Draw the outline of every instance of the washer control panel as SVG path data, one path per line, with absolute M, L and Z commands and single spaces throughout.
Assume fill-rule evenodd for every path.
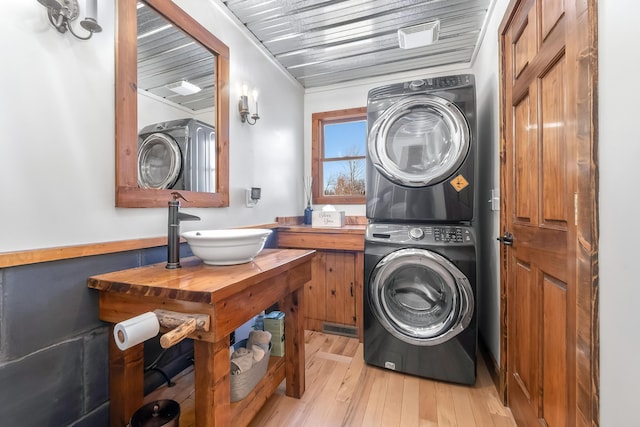
M 434 227 L 434 241 L 451 242 L 462 242 L 464 241 L 462 228 L 458 227 Z
M 476 241 L 471 226 L 459 225 L 452 226 L 446 225 L 388 224 L 378 224 L 374 223 L 367 226 L 366 235 L 365 239 L 369 241 L 386 242 L 400 244 L 406 244 L 425 245 L 432 244 L 436 245 L 449 244 L 472 244 Z

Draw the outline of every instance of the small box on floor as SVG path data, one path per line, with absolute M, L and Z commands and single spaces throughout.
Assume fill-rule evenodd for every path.
M 274 311 L 265 315 L 264 320 L 264 330 L 270 332 L 272 336 L 272 347 L 271 356 L 284 356 L 285 350 L 285 344 L 284 319 L 285 313 L 278 311 Z

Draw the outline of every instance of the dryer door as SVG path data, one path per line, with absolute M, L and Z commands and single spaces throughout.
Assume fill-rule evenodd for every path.
M 456 266 L 440 255 L 424 249 L 414 248 L 397 250 L 383 258 L 373 270 L 369 287 L 370 307 L 377 318 L 387 331 L 400 340 L 413 344 L 426 346 L 440 344 L 454 337 L 465 329 L 470 323 L 474 309 L 474 300 L 472 290 L 468 279 Z
M 174 185 L 180 174 L 182 166 L 182 157 L 181 152 L 177 143 L 171 136 L 163 133 L 153 133 L 144 139 L 140 144 L 138 150 L 138 185 L 143 188 L 163 189 L 170 188 Z
M 451 176 L 460 166 L 468 155 L 470 146 L 470 130 L 464 115 L 456 105 L 441 97 L 430 95 L 413 95 L 401 99 L 382 113 L 371 127 L 368 139 L 368 151 L 372 164 L 385 176 L 394 183 L 410 187 L 423 187 L 439 183 Z

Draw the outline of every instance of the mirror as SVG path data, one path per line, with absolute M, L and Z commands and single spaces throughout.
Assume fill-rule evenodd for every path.
M 213 82 L 199 81 L 204 95 L 211 96 L 211 102 L 203 104 L 188 95 L 176 96 L 163 87 L 160 92 L 148 90 L 153 96 L 179 104 L 184 111 L 193 110 L 193 118 L 211 125 L 215 128 L 215 153 L 210 157 L 216 160 L 211 169 L 216 176 L 209 180 L 215 183 L 215 190 L 206 192 L 178 189 L 188 201 L 182 204 L 188 207 L 224 207 L 229 205 L 228 171 L 229 77 L 229 48 L 175 4 L 164 0 L 145 0 L 140 3 L 160 20 L 165 20 L 196 42 L 191 44 L 201 50 L 204 66 L 212 68 L 208 78 L 213 78 Z M 116 63 L 116 207 L 166 207 L 174 189 L 145 188 L 138 185 L 138 133 L 140 129 L 138 118 L 141 114 L 147 119 L 154 116 L 147 111 L 140 111 L 138 102 L 138 47 L 136 42 L 138 33 L 138 9 L 136 0 L 118 0 L 117 8 Z M 147 74 L 141 73 L 140 90 L 148 83 Z M 206 54 L 202 55 L 202 50 L 210 52 L 213 58 Z

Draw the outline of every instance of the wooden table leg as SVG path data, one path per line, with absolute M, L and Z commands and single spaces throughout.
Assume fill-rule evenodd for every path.
M 123 351 L 118 348 L 113 338 L 114 326 L 113 323 L 110 328 L 109 343 L 109 361 L 110 409 L 110 427 L 123 427 L 127 426 L 133 414 L 143 405 L 144 393 L 144 344 L 142 343 Z
M 304 319 L 300 312 L 301 307 L 303 307 L 303 287 L 286 296 L 282 302 L 282 310 L 285 314 L 285 364 L 286 386 L 286 395 L 291 397 L 298 398 L 302 397 L 305 390 L 305 358 L 304 335 Z
M 230 368 L 229 337 L 225 337 L 220 341 L 213 343 L 198 340 L 194 340 L 195 386 L 195 409 L 196 427 L 225 427 L 231 425 L 230 386 Z

